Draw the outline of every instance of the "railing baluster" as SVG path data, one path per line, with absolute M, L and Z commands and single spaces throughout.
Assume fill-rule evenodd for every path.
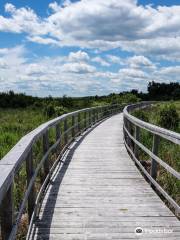
M 140 139 L 140 129 L 136 124 L 135 126 L 135 138 L 138 142 Z M 134 153 L 136 158 L 139 159 L 139 149 L 137 144 L 135 144 L 134 149 Z
M 127 118 L 126 120 L 126 124 L 128 132 L 130 133 L 130 122 Z M 131 148 L 131 140 L 129 136 L 127 134 L 127 143 L 130 148 Z
M 32 177 L 33 177 L 34 171 L 34 167 L 33 158 L 32 149 L 31 149 L 27 157 L 26 161 L 26 165 L 27 181 L 27 188 L 29 184 Z M 29 223 L 31 218 L 31 217 L 33 213 L 35 205 L 36 194 L 35 189 L 35 185 L 33 184 L 31 189 L 31 193 L 29 194 L 28 201 L 28 213 Z
M 49 138 L 48 129 L 43 135 L 43 154 L 45 155 L 49 148 Z M 45 176 L 43 177 L 46 177 L 48 175 L 50 167 L 49 164 L 49 156 L 48 156 L 45 161 L 44 164 L 44 172 Z
M 98 122 L 98 113 L 99 113 L 97 108 L 96 113 L 96 122 Z
M 75 115 L 72 115 L 72 137 L 74 140 L 75 134 Z
M 61 148 L 61 139 L 60 139 L 61 137 L 61 131 L 60 124 L 57 124 L 56 127 L 56 141 L 60 140 L 60 143 L 59 141 L 59 146 L 57 147 L 56 154 L 60 154 Z
M 158 151 L 160 139 L 158 135 L 154 134 L 153 137 L 153 142 L 152 151 L 156 156 L 158 153 Z M 156 161 L 153 159 L 151 159 L 151 175 L 155 180 L 157 176 L 157 169 L 158 165 Z
M 103 112 L 103 108 L 101 106 L 100 111 L 100 121 L 102 118 Z
M 64 121 L 64 144 L 66 145 L 68 142 L 68 133 L 67 135 L 68 125 L 67 118 L 65 118 Z
M 84 128 L 86 131 L 87 125 L 87 112 L 85 110 L 84 115 Z
M 58 141 L 60 139 L 61 133 L 60 125 L 58 123 L 56 126 L 56 141 Z
M 12 183 L 8 190 L 3 200 L 2 199 L 1 208 L 1 230 L 2 240 L 8 240 L 9 237 L 14 223 L 14 208 L 13 191 L 13 185 Z
M 81 116 L 79 112 L 78 117 L 78 133 L 80 136 L 81 132 Z
M 93 113 L 93 124 L 95 124 L 96 118 L 96 114 L 95 116 L 96 112 L 94 108 Z
M 89 121 L 89 127 L 91 127 L 91 111 L 90 109 L 88 113 Z

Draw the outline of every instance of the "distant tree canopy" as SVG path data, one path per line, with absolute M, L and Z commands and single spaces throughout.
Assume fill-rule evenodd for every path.
M 3 108 L 24 108 L 28 106 L 32 105 L 36 102 L 38 101 L 39 103 L 39 98 L 30 96 L 27 96 L 24 94 L 23 93 L 17 94 L 12 91 L 10 91 L 6 93 L 0 93 L 0 107 Z
M 147 93 L 139 92 L 135 89 L 128 92 L 112 93 L 108 95 L 104 96 L 98 96 L 76 97 L 67 97 L 66 95 L 62 96 L 64 97 L 54 98 L 50 96 L 43 98 L 28 96 L 22 93 L 15 93 L 12 91 L 0 93 L 0 108 L 23 108 L 31 106 L 35 108 L 41 108 L 45 109 L 49 104 L 55 108 L 58 106 L 62 106 L 64 110 L 63 111 L 83 108 L 95 106 L 108 104 L 125 103 L 130 103 L 137 102 L 141 100 L 145 101 L 148 100 L 180 100 L 180 83 L 158 83 L 153 81 L 148 84 Z
M 173 83 L 175 82 L 169 83 L 157 83 L 153 81 L 148 84 L 148 95 L 149 99 L 156 100 L 179 100 L 180 98 L 180 84 L 178 83 Z

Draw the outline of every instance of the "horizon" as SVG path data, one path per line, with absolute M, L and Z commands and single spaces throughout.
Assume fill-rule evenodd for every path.
M 166 1 L 129 0 L 125 2 L 117 0 L 90 0 L 70 0 L 61 1 L 41 0 L 37 2 L 27 0 L 26 2 L 15 0 L 1 0 L 0 9 L 0 92 L 6 92 L 12 90 L 16 93 L 24 93 L 28 95 L 40 97 L 61 97 L 65 94 L 69 97 L 101 96 L 135 89 L 146 93 L 148 83 L 152 81 L 164 83 L 175 82 L 180 83 L 180 6 L 177 1 L 164 0 Z

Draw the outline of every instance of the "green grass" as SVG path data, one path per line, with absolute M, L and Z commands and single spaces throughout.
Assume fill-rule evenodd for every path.
M 170 104 L 173 104 L 175 107 L 178 114 L 180 118 L 180 101 L 172 101 L 170 102 L 164 102 L 156 104 L 151 107 L 147 107 L 146 109 L 142 110 L 138 110 L 134 111 L 133 115 L 137 117 L 139 117 L 143 120 L 156 125 L 158 126 L 159 124 L 158 125 L 159 120 L 159 116 L 160 110 Z M 174 130 L 179 133 L 180 133 L 180 123 L 179 121 L 179 125 L 177 129 Z M 145 117 L 145 119 L 142 118 Z M 143 114 L 144 112 L 144 116 Z
M 5 154 L 18 142 L 18 140 L 26 134 L 37 127 L 44 122 L 48 121 L 48 117 L 44 115 L 40 108 L 35 110 L 30 108 L 26 108 L 28 109 L 0 109 L 0 159 L 2 159 Z
M 173 168 L 178 172 L 180 172 L 180 146 L 162 138 L 160 140 L 160 144 L 159 148 L 158 155 L 161 159 Z M 172 196 L 175 201 L 180 204 L 180 181 L 175 178 L 164 169 L 163 167 L 159 166 L 158 169 L 157 181 L 170 196 Z M 143 110 L 137 110 L 133 112 L 133 115 L 143 120 L 156 125 L 159 126 L 160 110 L 170 104 L 174 105 L 179 116 L 180 118 L 180 101 L 175 101 L 177 102 L 165 102 L 159 103 L 153 106 Z M 141 130 L 141 138 L 140 140 L 147 148 L 152 149 L 152 134 L 148 132 L 145 130 Z M 150 157 L 142 151 L 140 149 L 140 160 L 142 160 L 151 161 Z M 178 126 L 174 131 L 180 133 L 180 122 Z

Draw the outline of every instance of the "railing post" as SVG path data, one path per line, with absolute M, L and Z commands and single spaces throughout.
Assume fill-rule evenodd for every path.
M 100 111 L 100 120 L 102 120 L 103 116 L 103 108 L 101 106 Z
M 72 136 L 73 140 L 75 136 L 75 117 L 76 116 L 72 115 Z
M 140 129 L 136 124 L 135 126 L 135 138 L 138 142 L 140 139 Z M 134 153 L 136 158 L 139 159 L 139 149 L 137 144 L 135 143 L 134 149 Z
M 43 135 L 43 154 L 45 155 L 49 148 L 49 140 L 48 129 Z M 49 167 L 50 169 L 49 164 L 49 157 L 48 155 L 44 163 L 44 169 L 45 177 L 47 176 L 49 172 Z
M 88 115 L 89 119 L 89 127 L 91 127 L 91 110 L 89 110 L 89 115 L 88 113 L 89 117 Z
M 110 110 L 108 106 L 107 108 L 107 117 L 111 116 L 110 115 Z
M 98 122 L 98 117 L 99 109 L 96 109 L 96 122 Z
M 106 107 L 104 107 L 103 110 L 103 119 L 106 118 Z
M 56 127 L 56 141 L 60 140 L 59 143 L 59 147 L 58 147 L 56 152 L 58 153 L 56 154 L 60 154 L 61 148 L 61 131 L 60 124 L 57 124 Z
M 127 118 L 126 120 L 126 128 L 130 134 L 130 122 Z M 131 148 L 131 140 L 129 136 L 128 135 L 127 133 L 127 143 L 130 148 Z
M 56 126 L 56 140 L 57 142 L 60 138 L 61 134 L 60 125 L 58 123 Z
M 95 124 L 96 118 L 95 113 L 96 115 L 95 108 L 93 111 L 93 124 Z
M 78 114 L 78 133 L 80 136 L 81 132 L 81 116 L 79 112 Z
M 113 114 L 114 108 L 112 105 L 110 111 L 110 116 L 114 115 Z
M 87 112 L 85 110 L 84 115 L 84 129 L 88 128 L 87 127 Z
M 14 209 L 13 192 L 13 185 L 12 183 L 8 190 L 3 200 L 2 199 L 1 208 L 1 234 L 2 240 L 8 240 L 9 237 L 14 223 Z
M 158 150 L 160 139 L 158 135 L 154 134 L 153 136 L 153 140 L 152 153 L 154 153 L 156 155 L 158 154 Z M 157 169 L 158 165 L 156 161 L 152 158 L 151 161 L 151 171 L 150 173 L 154 180 L 155 178 L 156 180 L 157 174 Z
M 33 177 L 34 172 L 34 168 L 33 159 L 32 149 L 31 149 L 27 157 L 26 162 L 26 166 L 27 182 L 27 187 L 28 187 L 32 177 Z M 33 213 L 35 205 L 36 194 L 35 190 L 35 186 L 33 183 L 32 187 L 30 195 L 29 193 L 28 202 L 28 213 L 29 223 L 31 218 L 31 217 Z
M 67 133 L 68 127 L 67 118 L 65 118 L 64 121 L 64 144 L 66 145 L 68 142 L 68 137 Z

